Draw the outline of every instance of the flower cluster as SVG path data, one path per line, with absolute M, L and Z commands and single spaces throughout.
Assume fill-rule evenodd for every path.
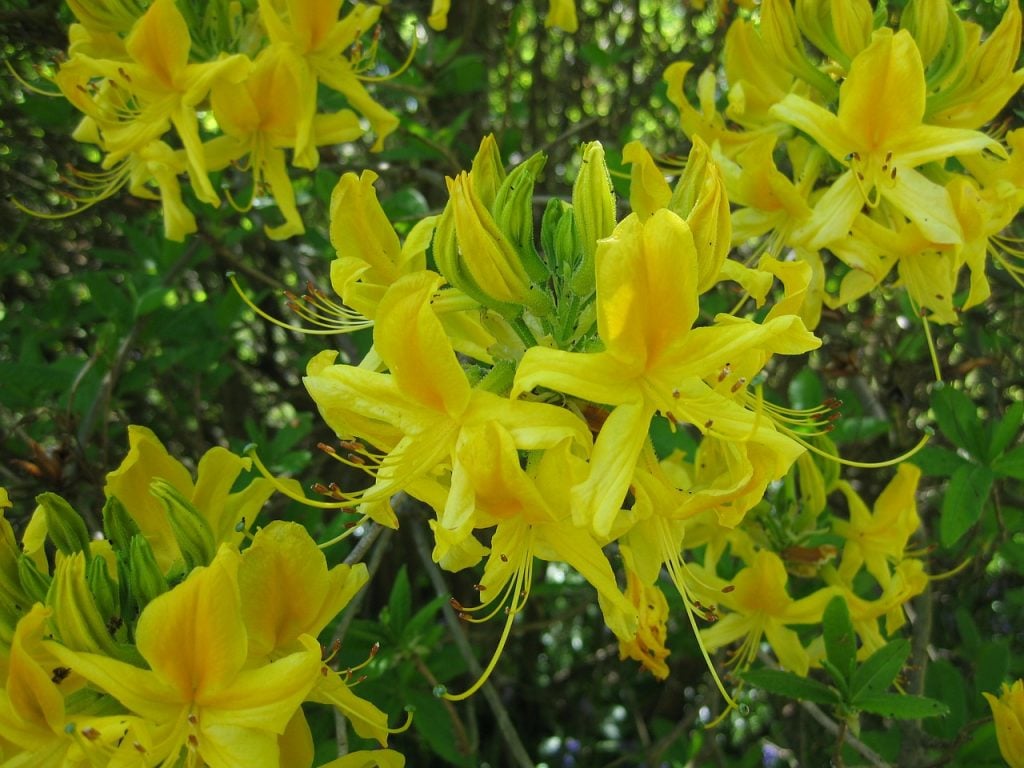
M 53 78 L 62 93 L 84 116 L 73 137 L 97 146 L 102 153 L 101 172 L 75 172 L 72 213 L 112 195 L 126 185 L 133 195 L 162 201 L 166 237 L 178 241 L 196 229 L 195 217 L 182 198 L 180 178 L 185 173 L 198 200 L 217 207 L 221 199 L 208 174 L 231 166 L 252 176 L 252 198 L 271 197 L 283 215 L 283 224 L 265 227 L 267 236 L 279 240 L 304 232 L 284 152 L 290 149 L 292 165 L 309 170 L 319 163 L 318 146 L 354 141 L 365 133 L 362 117 L 376 134 L 375 151 L 398 125 L 398 119 L 372 98 L 362 83 L 376 78 L 363 74 L 375 64 L 376 40 L 365 50 L 360 38 L 376 25 L 381 5 L 357 3 L 340 19 L 341 0 L 320 4 L 305 0 L 261 0 L 257 5 L 226 2 L 177 4 L 174 0 L 107 2 L 100 0 L 69 0 L 79 22 L 71 27 L 68 58 L 61 63 Z M 320 113 L 318 98 L 332 92 L 341 95 L 349 107 Z
M 301 703 L 316 702 L 336 708 L 362 737 L 377 739 L 383 748 L 390 732 L 385 714 L 350 690 L 352 671 L 329 667 L 335 649 L 325 651 L 315 639 L 368 580 L 363 564 L 328 567 L 324 556 L 301 525 L 277 521 L 250 533 L 257 514 L 274 487 L 261 477 L 235 493 L 230 489 L 251 461 L 214 447 L 202 457 L 195 480 L 147 428 L 131 427 L 129 452 L 121 466 L 106 477 L 102 538 L 91 538 L 83 519 L 57 494 L 43 493 L 19 543 L 8 520 L 0 518 L 0 755 L 8 765 L 87 766 L 310 766 L 314 748 Z M 391 750 L 352 754 L 330 764 L 332 768 L 375 765 L 399 768 L 405 761 Z M 2 491 L 0 507 L 12 506 Z
M 985 272 L 989 254 L 1020 284 L 1024 273 L 1019 246 L 1003 233 L 1024 203 L 1024 133 L 996 126 L 983 131 L 1024 83 L 1024 69 L 1016 71 L 1022 24 L 1018 0 L 1011 0 L 1000 24 L 984 42 L 978 25 L 960 20 L 948 0 L 914 0 L 905 4 L 894 27 L 886 10 L 873 11 L 868 0 L 847 3 L 801 0 L 763 0 L 758 23 L 739 17 L 729 27 L 724 52 L 725 91 L 722 109 L 718 105 L 718 74 L 711 68 L 697 78 L 697 106 L 689 102 L 683 87 L 692 63 L 676 62 L 665 71 L 669 98 L 679 110 L 682 132 L 708 142 L 722 166 L 730 199 L 735 205 L 733 240 L 738 246 L 756 238 L 772 256 L 791 250 L 814 270 L 809 301 L 803 315 L 810 328 L 816 326 L 822 305 L 838 308 L 874 290 L 894 269 L 918 310 L 937 323 L 956 323 L 958 312 L 983 302 L 991 292 Z M 829 254 L 840 262 L 831 294 L 826 288 L 826 259 Z M 958 295 L 963 268 L 969 272 L 969 285 Z
M 667 603 L 658 581 L 664 567 L 696 630 L 698 617 L 715 620 L 718 602 L 736 614 L 702 635 L 709 649 L 749 636 L 740 657 L 747 664 L 765 632 L 783 664 L 806 675 L 811 656 L 784 624 L 820 622 L 825 602 L 840 591 L 856 598 L 852 583 L 863 566 L 890 592 L 855 612 L 866 653 L 881 642 L 877 619 L 888 615 L 890 631 L 898 626 L 894 612 L 923 587 L 921 565 L 903 565 L 902 552 L 914 524 L 883 532 L 890 516 L 913 516 L 916 474 L 903 470 L 875 518 L 834 474 L 827 485 L 807 452 L 823 441 L 838 402 L 798 412 L 765 401 L 761 384 L 772 356 L 802 354 L 821 345 L 799 316 L 811 275 L 806 264 L 764 260 L 757 271 L 729 259 L 730 217 L 721 171 L 699 139 L 674 190 L 639 144 L 630 145 L 632 213 L 620 220 L 601 144 L 586 144 L 570 201 L 549 201 L 535 246 L 533 187 L 546 159 L 539 153 L 506 173 L 491 136 L 483 141 L 470 170 L 448 180 L 450 200 L 441 214 L 422 220 L 401 243 L 376 199 L 372 174 L 345 174 L 333 192 L 331 234 L 339 253 L 330 270 L 339 305 L 317 290 L 292 305 L 327 330 L 342 331 L 373 326 L 373 349 L 360 361 L 339 362 L 336 351 L 323 351 L 309 363 L 304 384 L 341 443 L 322 448 L 339 462 L 368 474 L 370 483 L 358 491 L 319 485 L 330 499 L 316 504 L 355 510 L 387 526 L 398 525 L 390 498 L 404 492 L 433 509 L 434 561 L 454 572 L 485 561 L 476 605 L 452 599 L 463 620 L 480 621 L 505 612 L 504 632 L 482 677 L 456 700 L 472 694 L 492 670 L 531 589 L 535 559 L 566 563 L 594 587 L 606 624 L 619 640 L 621 651 L 665 677 Z M 809 601 L 788 598 L 783 553 L 803 546 L 833 489 L 851 498 L 852 519 L 836 524 L 836 535 L 851 541 L 839 569 L 810 573 L 829 580 Z M 802 527 L 774 537 L 749 533 L 744 522 L 774 482 L 785 478 L 803 457 L 803 487 L 814 485 L 816 505 L 805 504 Z M 783 282 L 782 299 L 747 318 L 736 312 L 702 318 L 700 297 L 724 280 L 737 280 L 764 297 L 776 276 Z M 650 435 L 655 422 L 698 445 L 688 459 L 680 450 L 660 457 Z M 616 580 L 617 550 L 624 563 L 626 590 Z M 719 559 L 736 577 L 732 583 L 718 575 Z M 738 574 L 726 551 L 747 564 Z M 700 567 L 687 562 L 698 549 L 703 554 Z

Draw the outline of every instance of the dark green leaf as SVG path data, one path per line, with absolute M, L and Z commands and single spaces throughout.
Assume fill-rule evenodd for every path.
M 795 699 L 811 701 L 816 703 L 829 705 L 838 703 L 840 699 L 838 692 L 834 689 L 814 680 L 781 670 L 765 669 L 758 669 L 745 671 L 740 677 L 751 684 L 768 692 Z
M 923 474 L 927 476 L 950 476 L 959 468 L 971 462 L 951 450 L 939 446 L 927 445 L 911 457 L 910 462 L 921 468 Z
M 943 721 L 929 721 L 924 728 L 936 738 L 946 738 L 949 733 L 959 731 L 967 721 L 967 688 L 963 676 L 955 666 L 945 660 L 938 660 L 928 665 L 925 687 L 925 693 L 931 697 L 946 703 L 950 709 L 950 715 Z
M 943 547 L 951 547 L 978 521 L 989 495 L 994 476 L 992 471 L 987 467 L 975 464 L 969 464 L 956 469 L 951 478 L 943 502 L 940 521 L 940 539 Z
M 800 409 L 809 409 L 821 404 L 824 399 L 824 391 L 818 373 L 806 366 L 791 381 L 788 388 L 788 396 L 792 407 Z
M 939 701 L 925 697 L 905 694 L 889 694 L 884 693 L 860 698 L 856 703 L 858 708 L 863 711 L 891 718 L 902 719 L 915 719 L 945 715 L 950 711 L 947 705 Z
M 975 673 L 973 677 L 975 691 L 998 691 L 1002 683 L 1009 673 L 1011 656 L 1009 644 L 1004 641 L 986 641 L 981 644 L 976 660 Z
M 828 604 L 823 614 L 823 631 L 827 657 L 829 661 L 840 675 L 843 682 L 848 683 L 852 680 L 856 664 L 856 637 L 852 624 L 848 607 L 844 598 L 836 595 Z
M 394 636 L 399 638 L 408 622 L 411 612 L 411 592 L 406 566 L 402 565 L 396 577 L 388 601 L 388 613 L 390 627 Z
M 1015 402 L 1007 410 L 1003 417 L 994 428 L 990 445 L 990 456 L 995 457 L 1000 455 L 1013 441 L 1021 433 L 1021 429 L 1024 424 L 1024 402 Z
M 1011 477 L 1015 479 L 1024 481 L 1024 444 L 1021 444 L 995 459 L 992 465 L 993 470 L 1000 475 Z
M 957 446 L 966 450 L 974 457 L 980 459 L 984 457 L 982 448 L 983 434 L 982 425 L 975 405 L 965 393 L 948 386 L 942 386 L 935 389 L 932 394 L 931 405 L 942 434 Z
M 851 687 L 851 696 L 855 705 L 860 697 L 880 693 L 888 689 L 905 663 L 910 651 L 910 645 L 908 641 L 901 639 L 890 642 L 876 651 L 858 668 L 853 676 Z

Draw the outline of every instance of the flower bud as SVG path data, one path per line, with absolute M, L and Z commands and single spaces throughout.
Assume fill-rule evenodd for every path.
M 630 197 L 630 207 L 644 221 L 658 209 L 667 207 L 672 195 L 672 190 L 665 178 L 663 173 L 642 143 L 638 141 L 631 141 L 623 149 L 623 162 L 631 164 Z
M 545 165 L 546 157 L 541 153 L 537 153 L 511 171 L 500 186 L 492 208 L 497 225 L 518 254 L 521 265 L 534 283 L 543 283 L 549 276 L 547 268 L 537 253 L 534 241 L 533 191 L 536 179 Z
M 109 623 L 111 618 L 121 616 L 120 593 L 117 583 L 111 577 L 108 571 L 107 561 L 102 557 L 94 557 L 89 562 L 86 569 L 86 576 L 89 587 L 100 615 L 106 618 Z
M 844 69 L 848 69 L 853 58 L 869 44 L 873 25 L 873 11 L 868 0 L 796 0 L 796 19 L 800 30 L 817 48 L 840 64 Z
M 572 203 L 577 230 L 583 253 L 583 260 L 573 278 L 572 288 L 578 295 L 587 296 L 595 291 L 595 257 L 598 241 L 610 236 L 616 225 L 616 200 L 602 145 L 594 140 L 583 147 L 582 165 L 573 186 Z
M 186 566 L 189 571 L 194 567 L 207 565 L 212 561 L 216 548 L 212 531 L 207 521 L 189 500 L 171 484 L 161 479 L 156 479 L 150 485 L 150 490 L 163 505 Z
M 136 535 L 130 540 L 128 548 L 128 581 L 129 593 L 136 603 L 140 611 L 153 599 L 167 591 L 168 587 L 167 580 L 158 565 L 152 549 L 145 537 L 141 535 Z
M 72 650 L 103 654 L 117 658 L 121 655 L 95 602 L 86 577 L 86 559 L 84 553 L 79 552 L 60 559 L 56 566 L 54 577 L 47 600 L 48 606 L 53 610 L 52 623 L 56 635 L 63 644 Z
M 51 583 L 51 577 L 47 574 L 40 571 L 33 559 L 23 555 L 17 559 L 17 566 L 18 580 L 22 598 L 18 605 L 22 610 L 29 604 L 36 602 L 45 602 Z
M 105 538 L 110 542 L 115 549 L 126 548 L 132 537 L 141 533 L 140 528 L 117 497 L 109 495 L 102 510 L 102 521 Z
M 707 145 L 698 137 L 694 137 L 693 144 L 683 175 L 679 180 L 667 207 L 686 221 L 692 232 L 698 259 L 698 292 L 703 293 L 716 283 L 730 248 L 731 240 L 731 221 L 724 179 L 718 165 L 713 159 Z
M 493 210 L 498 191 L 506 177 L 499 150 L 493 134 L 488 134 L 481 142 L 479 149 L 472 162 L 470 172 L 473 179 L 474 188 L 481 203 L 488 210 Z
M 926 72 L 947 43 L 947 37 L 951 32 L 951 14 L 955 21 L 956 16 L 947 0 L 909 0 L 900 16 L 900 28 L 908 30 L 916 42 Z
M 761 7 L 760 32 L 772 59 L 787 71 L 815 87 L 830 101 L 834 100 L 838 93 L 838 87 L 828 75 L 819 69 L 807 58 L 794 10 L 789 0 L 764 0 Z
M 62 554 L 69 555 L 83 551 L 88 556 L 90 538 L 83 519 L 66 500 L 56 494 L 48 492 L 36 496 L 37 503 L 42 507 L 46 523 L 48 536 Z

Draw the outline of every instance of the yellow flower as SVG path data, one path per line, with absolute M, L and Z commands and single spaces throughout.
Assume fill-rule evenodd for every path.
M 563 30 L 571 34 L 576 32 L 578 28 L 577 9 L 576 10 L 575 0 L 549 0 L 549 8 L 544 23 L 546 27 L 555 27 Z
M 1010 686 L 1004 683 L 1001 694 L 998 698 L 987 692 L 982 692 L 991 708 L 996 727 L 997 738 L 1001 754 L 1011 768 L 1024 768 L 1024 680 L 1017 679 Z
M 775 318 L 761 325 L 733 318 L 709 327 L 692 328 L 698 314 L 698 260 L 689 227 L 675 214 L 663 208 L 643 222 L 635 215 L 628 216 L 608 239 L 600 242 L 597 254 L 597 321 L 603 352 L 581 353 L 537 347 L 527 350 L 516 373 L 512 396 L 543 386 L 594 402 L 615 406 L 598 435 L 587 480 L 573 488 L 574 520 L 593 525 L 598 536 L 608 535 L 628 489 L 640 451 L 647 440 L 651 418 L 657 411 L 728 440 L 750 441 L 773 447 L 779 475 L 803 448 L 730 397 L 716 391 L 703 378 L 715 376 L 731 360 L 751 349 L 761 350 L 764 358 L 772 351 L 794 353 L 816 348 L 820 342 L 792 315 Z
M 140 616 L 136 631 L 136 645 L 149 670 L 96 654 L 73 652 L 54 642 L 44 642 L 42 646 L 58 660 L 119 701 L 126 709 L 151 723 L 156 738 L 148 758 L 155 763 L 175 764 L 184 750 L 195 759 L 218 765 L 247 765 L 256 768 L 278 766 L 278 739 L 302 701 L 321 674 L 320 647 L 307 635 L 302 641 L 303 649 L 263 665 L 247 666 L 247 638 L 236 580 L 239 554 L 224 546 L 209 566 L 196 568 L 184 582 L 150 602 Z
M 163 504 L 150 492 L 150 485 L 154 479 L 162 479 L 178 491 L 202 514 L 212 533 L 214 546 L 222 542 L 239 543 L 245 534 L 237 529 L 238 524 L 251 525 L 260 509 L 273 491 L 273 485 L 265 479 L 256 479 L 241 491 L 232 494 L 231 489 L 240 472 L 250 469 L 252 460 L 240 457 L 221 447 L 213 447 L 200 459 L 197 480 L 193 480 L 185 466 L 170 456 L 156 435 L 148 428 L 133 425 L 128 428 L 129 451 L 121 465 L 107 476 L 104 492 L 107 497 L 116 496 L 136 522 L 152 548 L 162 571 L 167 572 L 182 556 Z M 128 542 L 117 542 L 117 546 L 127 546 Z
M 927 163 L 944 160 L 955 155 L 977 153 L 1000 145 L 981 132 L 959 129 L 924 125 L 926 86 L 920 55 L 912 37 L 904 30 L 894 34 L 888 27 L 875 31 L 871 44 L 854 59 L 848 76 L 840 87 L 838 115 L 803 97 L 792 93 L 772 109 L 772 114 L 806 133 L 847 168 L 816 203 L 812 218 L 807 224 L 810 247 L 821 247 L 847 237 L 856 216 L 866 204 L 872 208 L 884 200 L 916 224 L 924 236 L 934 243 L 957 244 L 961 242 L 960 228 L 946 190 L 915 169 Z
M 704 645 L 711 651 L 742 638 L 742 644 L 736 652 L 735 661 L 741 666 L 747 666 L 755 659 L 762 636 L 766 637 L 781 665 L 800 675 L 807 675 L 811 660 L 796 632 L 787 626 L 797 624 L 815 624 L 821 622 L 825 606 L 834 594 L 834 589 L 824 588 L 801 600 L 792 600 L 786 589 L 788 574 L 780 557 L 772 552 L 763 549 L 757 553 L 749 565 L 738 573 L 732 581 L 733 591 L 719 593 L 716 600 L 731 611 L 724 615 L 711 627 L 701 632 Z
M 351 445 L 359 462 L 376 481 L 369 489 L 344 496 L 358 502 L 383 501 L 403 489 L 418 495 L 413 483 L 428 479 L 436 470 L 450 466 L 456 477 L 461 470 L 452 454 L 464 428 L 492 421 L 502 424 L 514 435 L 518 447 L 523 450 L 544 449 L 569 436 L 584 446 L 591 441 L 585 423 L 566 410 L 548 404 L 513 401 L 484 390 L 472 388 L 431 302 L 443 280 L 438 274 L 424 271 L 404 276 L 394 283 L 381 300 L 374 330 L 374 350 L 390 373 L 381 373 L 361 367 L 329 364 L 329 358 L 319 357 L 311 365 L 304 382 L 326 422 L 342 437 L 369 438 L 382 453 L 373 452 L 361 445 Z
M 843 582 L 850 583 L 863 564 L 883 589 L 887 587 L 891 579 L 890 564 L 897 564 L 904 558 L 904 551 L 911 536 L 920 524 L 916 503 L 917 486 L 921 471 L 914 464 L 902 463 L 893 478 L 876 500 L 873 513 L 869 511 L 861 498 L 847 482 L 841 480 L 837 486 L 846 498 L 849 509 L 849 521 L 834 518 L 832 526 L 834 532 L 846 540 L 838 573 Z

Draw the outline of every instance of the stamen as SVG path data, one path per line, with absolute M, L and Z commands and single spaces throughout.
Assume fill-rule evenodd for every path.
M 271 323 L 285 329 L 309 335 L 329 335 L 352 332 L 374 326 L 372 321 L 346 307 L 330 302 L 328 304 L 336 309 L 335 317 L 306 310 L 301 311 L 295 310 L 295 305 L 288 305 L 300 315 L 321 328 L 310 328 L 290 324 L 276 318 L 259 308 L 241 289 L 233 272 L 229 272 L 225 275 L 244 303 L 258 316 Z

